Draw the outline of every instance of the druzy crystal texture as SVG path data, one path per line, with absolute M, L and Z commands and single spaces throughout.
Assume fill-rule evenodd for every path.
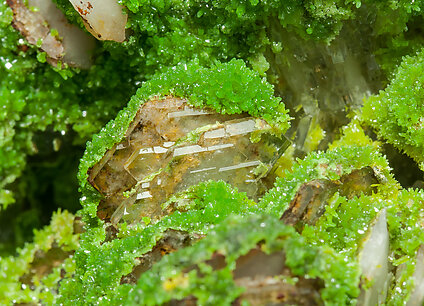
M 140 221 L 144 217 L 152 218 L 161 216 L 172 211 L 172 205 L 163 208 L 163 204 L 173 195 L 185 190 L 190 186 L 206 180 L 222 180 L 229 183 L 255 200 L 265 192 L 270 179 L 269 172 L 283 149 L 284 141 L 276 136 L 271 135 L 271 126 L 262 119 L 252 117 L 246 114 L 230 115 L 219 114 L 208 108 L 201 109 L 193 107 L 184 99 L 168 96 L 162 99 L 152 99 L 141 106 L 126 133 L 124 140 L 114 145 L 97 164 L 89 170 L 89 182 L 105 197 L 99 205 L 97 214 L 102 219 L 117 224 L 122 218 L 128 222 Z

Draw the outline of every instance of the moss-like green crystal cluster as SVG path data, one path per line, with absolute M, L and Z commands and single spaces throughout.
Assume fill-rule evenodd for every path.
M 324 282 L 324 287 L 321 291 L 321 297 L 323 302 L 330 305 L 349 304 L 357 294 L 359 289 L 355 286 L 358 276 L 357 267 L 345 262 L 343 258 L 330 249 L 307 245 L 302 237 L 296 234 L 292 228 L 283 224 L 276 219 L 269 216 L 252 215 L 254 216 L 233 216 L 217 226 L 209 233 L 207 237 L 192 247 L 169 255 L 153 268 L 142 276 L 134 288 L 128 286 L 122 287 L 111 302 L 116 303 L 127 301 L 132 304 L 149 305 L 156 305 L 165 303 L 172 300 L 182 300 L 193 295 L 199 304 L 229 304 L 242 294 L 244 290 L 235 284 L 233 279 L 238 259 L 259 245 L 260 250 L 267 254 L 283 251 L 285 255 L 284 262 L 291 271 L 294 284 L 297 277 L 318 278 Z M 225 257 L 225 267 L 214 271 L 205 263 L 217 253 Z M 155 292 L 155 294 L 142 294 L 145 292 Z M 198 267 L 197 272 L 192 266 Z M 290 282 L 289 278 L 284 282 Z
M 379 95 L 370 97 L 364 105 L 363 114 L 368 123 L 376 129 L 379 136 L 413 158 L 423 168 L 424 159 L 423 155 L 424 149 L 424 107 L 423 102 L 424 92 L 422 87 L 423 81 L 423 71 L 424 67 L 423 56 L 423 51 L 419 51 L 415 56 L 406 57 L 395 73 L 395 77 L 389 86 L 385 90 L 380 92 Z
M 104 243 L 105 229 L 100 227 L 90 229 L 81 236 L 81 247 L 74 256 L 78 267 L 74 277 L 63 281 L 60 294 L 62 302 L 78 301 L 82 300 L 86 303 L 93 303 L 100 299 L 112 301 L 121 287 L 128 287 L 124 285 L 120 286 L 121 279 L 132 271 L 133 267 L 137 265 L 137 259 L 151 251 L 168 230 L 172 230 L 186 233 L 187 237 L 192 237 L 196 236 L 203 237 L 213 225 L 219 223 L 231 214 L 245 215 L 254 203 L 243 194 L 239 193 L 223 182 L 210 181 L 191 188 L 185 193 L 179 196 L 189 201 L 189 211 L 178 211 L 154 224 L 143 226 L 128 227 L 125 223 L 120 226 L 118 238 Z
M 72 255 L 79 246 L 79 234 L 74 231 L 74 217 L 70 212 L 60 210 L 53 214 L 50 225 L 38 231 L 34 231 L 34 241 L 25 245 L 23 248 L 17 251 L 17 256 L 10 256 L 2 258 L 0 265 L 0 284 L 1 290 L 0 299 L 0 303 L 6 305 L 12 303 L 36 303 L 40 301 L 47 304 L 53 304 L 56 299 L 59 287 L 59 281 L 65 277 L 71 277 L 75 271 L 75 262 Z

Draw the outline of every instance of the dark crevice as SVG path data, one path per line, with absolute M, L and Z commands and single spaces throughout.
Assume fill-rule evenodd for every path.
M 386 143 L 382 148 L 383 153 L 389 161 L 389 165 L 394 170 L 390 171 L 394 174 L 395 179 L 400 183 L 402 187 L 407 188 L 414 187 L 414 188 L 422 186 L 422 183 L 424 179 L 424 174 L 419 168 L 416 162 L 411 158 L 405 154 L 398 151 L 395 147 L 391 145 Z
M 83 153 L 84 147 L 72 145 L 72 142 L 75 138 L 75 134 L 69 131 L 65 136 L 51 130 L 34 135 L 33 140 L 37 153 L 27 158 L 27 165 L 20 178 L 8 187 L 14 192 L 17 202 L 10 206 L 0 214 L 0 254 L 6 254 L 21 246 L 27 241 L 33 241 L 33 229 L 39 229 L 50 223 L 52 214 L 60 208 L 65 209 L 73 213 L 80 209 L 77 175 L 79 160 Z

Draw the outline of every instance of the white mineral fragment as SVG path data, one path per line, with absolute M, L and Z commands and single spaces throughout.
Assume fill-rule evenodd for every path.
M 87 30 L 95 37 L 100 40 L 110 40 L 119 42 L 123 42 L 125 39 L 125 28 L 127 21 L 127 14 L 123 11 L 123 7 L 115 0 L 70 0 L 70 1 L 75 9 L 79 13 L 83 20 Z
M 372 284 L 370 288 L 362 290 L 358 300 L 358 305 L 379 305 L 385 302 L 387 291 L 387 287 L 390 277 L 388 264 L 389 246 L 389 235 L 387 227 L 387 213 L 385 208 L 378 215 L 364 243 L 361 251 L 359 255 L 359 261 L 364 279 Z
M 416 258 L 415 269 L 413 276 L 414 284 L 415 287 L 406 305 L 408 306 L 419 305 L 423 305 L 424 301 L 424 245 L 421 245 L 421 246 L 418 250 Z

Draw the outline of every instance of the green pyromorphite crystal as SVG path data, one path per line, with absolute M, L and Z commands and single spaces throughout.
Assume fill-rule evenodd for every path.
M 423 270 L 421 263 L 423 239 L 423 192 L 401 189 L 390 173 L 387 161 L 376 151 L 377 144 L 372 144 L 370 140 L 364 136 L 358 122 L 352 122 L 344 131 L 344 136 L 331 146 L 332 150 L 322 153 L 311 153 L 303 161 L 299 161 L 283 179 L 278 180 L 275 187 L 268 192 L 258 207 L 278 215 L 288 207 L 282 218 L 287 223 L 296 225 L 307 241 L 315 245 L 330 246 L 349 260 L 355 260 L 365 267 L 372 269 L 372 257 L 379 255 L 364 253 L 364 249 L 374 230 L 376 219 L 383 214 L 387 229 L 386 234 L 378 230 L 377 235 L 387 235 L 388 252 L 385 256 L 385 273 L 378 279 L 379 288 L 372 288 L 378 274 L 371 274 L 369 279 L 364 278 L 362 288 L 371 287 L 361 295 L 360 301 L 364 301 L 366 294 L 374 295 L 374 299 L 383 290 L 380 301 L 388 294 L 387 303 L 395 305 L 403 301 L 417 302 L 423 300 L 418 285 L 422 280 Z M 364 146 L 346 146 L 349 137 L 355 137 L 354 142 L 367 144 Z M 374 179 L 368 180 L 372 168 Z M 370 184 L 371 191 L 362 187 Z M 348 194 L 343 186 L 347 186 Z M 391 278 L 392 273 L 397 278 Z M 369 271 L 364 270 L 364 275 Z
M 65 160 L 73 159 L 78 152 L 60 148 L 60 142 L 82 144 L 121 108 L 142 82 L 146 80 L 125 109 L 89 142 L 80 166 L 79 178 L 82 192 L 83 215 L 87 228 L 78 245 L 78 236 L 71 231 L 73 216 L 65 212 L 54 215 L 50 226 L 36 233 L 34 241 L 18 251 L 18 256 L 0 258 L 0 303 L 151 304 L 182 301 L 214 304 L 250 301 L 253 284 L 237 279 L 241 259 L 253 250 L 270 256 L 285 254 L 286 273 L 272 279 L 292 289 L 305 284 L 310 293 L 318 292 L 318 301 L 337 305 L 355 302 L 359 289 L 372 287 L 374 283 L 359 280 L 356 255 L 362 251 L 378 218 L 385 214 L 390 243 L 390 271 L 395 277 L 388 282 L 388 304 L 421 303 L 419 283 L 423 280 L 423 192 L 401 189 L 390 174 L 387 162 L 377 151 L 379 144 L 368 139 L 356 120 L 345 127 L 342 138 L 332 144 L 328 152 L 315 152 L 294 163 L 290 156 L 279 164 L 287 170 L 263 199 L 257 204 L 224 182 L 204 182 L 172 196 L 163 206 L 171 213 L 159 220 L 143 217 L 141 223 L 108 225 L 96 217 L 101 196 L 87 182 L 88 172 L 112 147 L 122 141 L 140 106 L 153 97 L 160 99 L 168 95 L 185 98 L 192 107 L 212 109 L 221 114 L 246 114 L 265 120 L 277 137 L 287 130 L 289 117 L 280 99 L 275 97 L 273 87 L 260 77 L 266 76 L 292 109 L 295 143 L 290 155 L 301 156 L 311 150 L 324 148 L 339 135 L 338 129 L 345 121 L 346 109 L 362 106 L 362 99 L 387 82 L 380 73 L 396 71 L 392 83 L 380 94 L 367 99 L 362 112 L 366 122 L 376 130 L 379 136 L 414 158 L 424 170 L 424 152 L 422 92 L 423 52 L 405 58 L 398 69 L 394 68 L 404 55 L 410 55 L 423 47 L 422 24 L 423 1 L 376 1 L 372 0 L 300 1 L 164 1 L 124 0 L 120 2 L 129 15 L 127 39 L 124 43 L 98 42 L 92 58 L 93 64 L 89 70 L 50 67 L 45 54 L 29 43 L 12 27 L 13 15 L 5 0 L 0 2 L 0 173 L 0 210 L 15 202 L 29 204 L 34 212 L 42 210 L 31 194 L 44 183 L 30 167 L 37 163 L 26 157 L 36 153 L 54 178 L 56 189 L 68 187 L 67 180 L 62 181 L 42 145 L 46 143 Z M 81 19 L 68 0 L 54 0 L 72 21 L 82 24 Z M 202 134 L 198 131 L 187 136 L 185 141 L 195 143 Z M 36 213 L 21 217 L 26 223 L 39 217 Z M 266 164 L 256 169 L 256 174 L 267 173 Z M 283 222 L 294 225 L 302 237 Z M 220 269 L 212 266 L 224 260 Z M 59 301 L 57 294 L 60 279 Z
M 380 144 L 373 141 L 365 135 L 359 121 L 355 118 L 343 128 L 342 138 L 330 144 L 330 151 L 322 155 L 330 159 L 334 158 L 331 152 L 335 150 L 342 155 L 332 161 L 340 164 L 342 174 L 349 179 L 348 172 L 352 173 L 351 167 L 358 169 L 371 167 L 376 181 L 370 183 L 380 185 L 372 191 L 376 194 L 363 194 L 367 188 L 358 188 L 361 182 L 360 178 L 352 183 L 344 182 L 348 184 L 347 190 L 352 193 L 346 194 L 345 187 L 341 190 L 334 189 L 333 193 L 326 198 L 328 202 L 325 207 L 325 211 L 315 224 L 306 224 L 301 233 L 310 243 L 328 245 L 351 258 L 357 255 L 358 247 L 373 220 L 381 209 L 388 206 L 391 198 L 397 194 L 400 187 L 391 174 L 387 161 L 378 151 Z M 301 163 L 309 163 L 313 161 L 312 157 L 308 157 Z M 366 171 L 357 173 L 365 175 L 371 175 Z M 314 174 L 309 180 L 319 178 Z M 289 176 L 296 176 L 300 174 L 294 172 Z M 350 180 L 356 179 L 351 175 Z M 342 156 L 349 157 L 342 160 Z M 350 156 L 352 160 L 348 161 Z M 365 181 L 365 177 L 361 179 Z
M 276 264 L 285 266 L 287 270 L 280 276 L 283 283 L 293 284 L 302 291 L 302 279 L 319 279 L 323 282 L 319 292 L 318 299 L 329 305 L 340 305 L 349 303 L 358 295 L 358 271 L 356 266 L 346 262 L 330 248 L 320 248 L 306 244 L 304 239 L 294 232 L 294 230 L 273 217 L 253 215 L 248 217 L 232 216 L 209 232 L 208 236 L 190 248 L 186 248 L 165 257 L 149 271 L 142 275 L 135 288 L 127 285 L 121 286 L 110 303 L 123 303 L 146 305 L 156 305 L 176 300 L 193 299 L 198 303 L 204 305 L 229 304 L 240 296 L 240 302 L 245 299 L 249 300 L 249 288 L 243 288 L 243 275 L 249 272 L 240 267 L 243 263 L 237 260 L 244 256 L 257 252 L 282 257 Z M 279 279 L 278 268 L 275 268 L 273 277 L 268 278 L 268 282 Z M 218 268 L 214 267 L 216 258 L 220 256 L 225 260 Z M 265 294 L 260 297 L 256 297 L 259 302 L 266 303 L 270 297 Z M 257 272 L 259 280 L 262 276 L 261 272 Z M 260 288 L 250 288 L 259 292 Z M 243 268 L 249 270 L 249 266 Z
M 28 206 L 29 200 L 36 206 L 31 196 L 20 190 L 22 185 L 32 185 L 30 175 L 21 176 L 24 170 L 30 171 L 31 161 L 26 169 L 28 156 L 38 154 L 37 158 L 45 161 L 46 172 L 55 167 L 50 154 L 59 151 L 64 158 L 74 159 L 81 149 L 75 146 L 70 150 L 60 150 L 60 142 L 67 146 L 72 143 L 80 146 L 104 125 L 124 104 L 136 90 L 134 71 L 122 67 L 122 60 L 104 51 L 101 47 L 97 48 L 94 63 L 90 70 L 82 70 L 74 68 L 54 68 L 49 64 L 38 61 L 43 57 L 37 47 L 28 43 L 22 35 L 12 27 L 13 13 L 5 1 L 0 1 L 0 34 L 1 38 L 0 61 L 0 211 L 16 201 L 18 206 Z M 38 206 L 33 209 L 41 214 L 42 208 Z
M 126 108 L 119 113 L 116 119 L 108 123 L 99 134 L 94 136 L 92 141 L 87 144 L 87 148 L 80 165 L 79 178 L 81 186 L 85 199 L 82 203 L 88 213 L 92 216 L 96 216 L 97 201 L 90 198 L 92 190 L 88 183 L 88 170 L 101 160 L 106 151 L 122 140 L 130 124 L 134 119 L 141 105 L 152 97 L 171 95 L 186 98 L 189 104 L 200 109 L 205 107 L 218 113 L 231 115 L 236 114 L 246 113 L 254 117 L 261 118 L 269 124 L 272 133 L 279 136 L 289 127 L 287 112 L 281 100 L 273 95 L 272 86 L 263 79 L 256 73 L 245 66 L 244 62 L 239 60 L 232 60 L 227 63 L 218 63 L 210 68 L 204 68 L 197 63 L 183 64 L 170 68 L 164 73 L 159 75 L 144 83 L 131 100 Z
M 184 201 L 185 205 L 172 214 L 163 218 L 156 224 L 127 226 L 125 222 L 120 226 L 118 236 L 111 241 L 102 242 L 105 238 L 105 228 L 91 228 L 81 236 L 81 246 L 74 256 L 77 268 L 74 276 L 70 279 L 62 281 L 60 294 L 62 302 L 79 301 L 90 304 L 100 300 L 110 301 L 116 295 L 124 276 L 131 273 L 134 267 L 140 264 L 136 259 L 146 255 L 166 236 L 170 229 L 185 236 L 189 245 L 190 239 L 195 241 L 204 236 L 214 224 L 219 223 L 231 214 L 239 214 L 244 215 L 255 204 L 244 195 L 223 182 L 208 181 L 191 187 L 185 192 L 174 197 L 174 201 Z M 169 240 L 176 235 L 171 232 Z
M 393 189 L 391 193 L 370 195 L 363 195 L 349 199 L 336 194 L 330 200 L 322 217 L 313 225 L 306 225 L 301 233 L 307 241 L 315 245 L 331 246 L 341 254 L 352 259 L 356 257 L 368 239 L 369 232 L 372 228 L 373 221 L 382 209 L 386 210 L 389 241 L 389 255 L 387 259 L 392 267 L 388 272 L 396 275 L 395 279 L 389 276 L 387 304 L 392 305 L 397 305 L 403 301 L 408 301 L 414 293 L 421 296 L 419 284 L 424 276 L 422 272 L 422 262 L 418 262 L 423 258 L 418 255 L 424 243 L 423 221 L 424 209 L 424 193 L 421 191 Z M 418 297 L 414 302 L 420 301 Z
M 72 258 L 73 253 L 79 246 L 79 234 L 74 233 L 74 216 L 68 212 L 59 210 L 58 212 L 53 214 L 50 225 L 34 233 L 34 242 L 26 244 L 23 248 L 18 250 L 17 256 L 11 256 L 0 258 L 0 303 L 5 305 L 13 303 L 31 303 L 54 304 L 59 286 L 59 282 L 65 277 L 69 277 L 75 272 L 75 263 Z
M 400 188 L 389 172 L 389 167 L 387 161 L 374 147 L 369 145 L 363 146 L 354 146 L 341 146 L 325 152 L 312 152 L 303 160 L 299 160 L 293 166 L 290 172 L 288 170 L 283 178 L 277 178 L 275 185 L 262 199 L 257 206 L 263 210 L 277 216 L 281 216 L 281 212 L 284 211 L 295 196 L 302 184 L 312 181 L 321 180 L 325 182 L 337 181 L 345 175 L 349 174 L 356 170 L 368 167 L 372 169 L 377 180 L 384 182 L 378 185 L 378 190 L 382 192 L 389 192 L 393 189 Z M 355 195 L 355 185 L 352 185 L 352 191 Z M 340 182 L 335 183 L 340 185 Z
M 379 136 L 397 148 L 410 156 L 424 169 L 424 106 L 422 102 L 424 97 L 423 77 L 424 65 L 424 51 L 420 51 L 414 56 L 405 57 L 403 61 L 397 70 L 394 78 L 388 87 L 377 96 L 373 96 L 367 99 L 364 105 L 363 112 L 363 117 L 377 132 Z
M 396 268 L 396 280 L 390 285 L 389 297 L 388 301 L 389 305 L 397 305 L 410 299 L 413 293 L 421 293 L 420 285 L 424 276 L 422 256 L 418 256 L 418 252 L 422 254 L 422 250 L 424 243 L 424 191 L 402 190 L 389 202 L 388 215 L 388 226 L 390 237 L 390 244 L 391 252 L 390 261 Z M 414 303 L 422 302 L 422 293 L 420 299 L 414 299 Z M 414 272 L 419 269 L 418 273 Z

